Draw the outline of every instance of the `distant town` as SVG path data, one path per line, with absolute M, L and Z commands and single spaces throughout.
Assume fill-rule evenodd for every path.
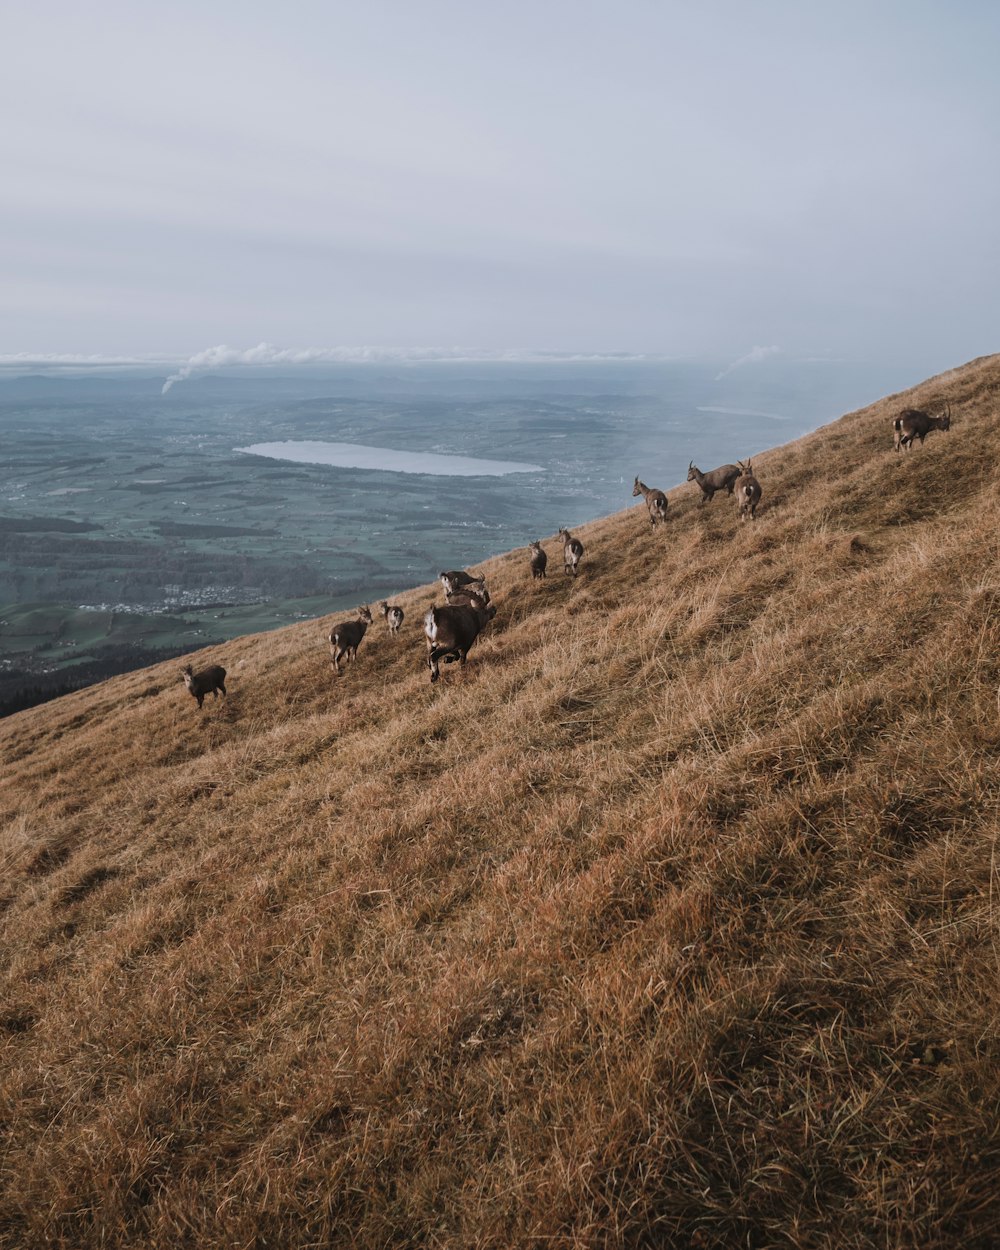
M 266 602 L 268 597 L 260 587 L 211 586 L 188 590 L 178 585 L 164 586 L 164 599 L 158 603 L 103 602 L 78 604 L 78 610 L 88 612 L 118 613 L 136 615 L 152 615 L 165 614 L 187 609 L 208 609 L 241 606 Z

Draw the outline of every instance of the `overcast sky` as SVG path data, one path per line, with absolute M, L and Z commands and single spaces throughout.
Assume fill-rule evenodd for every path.
M 613 351 L 735 358 L 757 347 L 800 355 L 891 356 L 929 372 L 1000 348 L 1000 5 L 993 3 L 620 0 L 612 1 L 324 0 L 276 4 L 37 1 L 4 5 L 4 72 L 0 80 L 0 352 L 192 355 L 216 345 L 459 347 Z

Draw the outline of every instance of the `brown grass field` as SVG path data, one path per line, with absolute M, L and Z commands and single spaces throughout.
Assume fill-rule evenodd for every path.
M 429 684 L 420 619 L 437 586 L 401 596 L 408 617 L 397 640 L 377 620 L 342 679 L 330 673 L 325 637 L 333 618 L 234 641 L 195 659 L 227 666 L 230 695 L 199 712 L 172 663 L 126 675 L 1 721 L 0 1247 L 657 1247 L 974 1248 L 1000 1245 L 1000 702 L 1000 356 L 977 360 L 753 460 L 764 494 L 757 522 L 740 525 L 724 494 L 702 508 L 694 483 L 671 489 L 669 523 L 651 533 L 643 501 L 576 531 L 588 549 L 574 583 L 550 537 L 548 580 L 532 583 L 526 549 L 485 564 L 499 615 L 468 661 Z M 890 418 L 904 406 L 948 401 L 954 422 L 909 453 L 894 454 Z

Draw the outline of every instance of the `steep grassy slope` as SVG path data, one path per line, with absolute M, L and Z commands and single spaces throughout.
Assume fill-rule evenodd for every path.
M 0 1008 L 4 1142 L 0 1246 L 648 1246 L 979 1247 L 1000 1239 L 1000 1041 L 998 1037 L 1000 652 L 1000 356 L 975 362 L 755 460 L 765 497 L 756 524 L 739 526 L 728 498 L 700 508 L 693 485 L 673 490 L 667 531 L 650 532 L 643 504 L 577 531 L 588 547 L 580 578 L 531 583 L 525 551 L 487 565 L 500 614 L 466 667 L 429 685 L 418 621 L 435 590 L 412 591 L 399 640 L 374 629 L 344 679 L 331 678 L 320 622 L 232 642 L 210 655 L 230 669 L 230 699 L 198 713 L 170 664 L 118 678 L 0 723 L 4 962 Z M 906 456 L 892 452 L 891 414 L 949 398 L 954 425 Z

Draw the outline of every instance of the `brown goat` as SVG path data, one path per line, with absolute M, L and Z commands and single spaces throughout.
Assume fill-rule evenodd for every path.
M 369 606 L 365 605 L 358 608 L 358 619 L 343 622 L 333 627 L 329 636 L 331 659 L 331 666 L 339 677 L 341 675 L 340 662 L 343 658 L 348 663 L 355 658 L 357 649 L 373 619 Z
M 742 471 L 741 465 L 725 464 L 704 474 L 691 461 L 689 465 L 687 480 L 697 482 L 702 491 L 702 504 L 711 501 L 717 491 L 725 489 L 729 495 L 733 494 L 734 486 Z
M 546 579 L 547 556 L 539 541 L 535 541 L 530 544 L 529 549 L 531 556 L 531 570 L 533 579 Z
M 648 510 L 651 525 L 654 529 L 658 521 L 665 524 L 668 505 L 668 499 L 663 491 L 653 488 L 649 488 L 636 477 L 634 482 L 633 497 L 643 496 Z
M 751 520 L 755 520 L 755 515 L 762 493 L 760 484 L 753 474 L 750 458 L 744 466 L 740 461 L 741 473 L 734 482 L 733 493 L 736 499 L 737 511 L 741 521 L 745 521 L 748 515 Z
M 584 548 L 582 542 L 576 538 L 566 529 L 560 529 L 559 536 L 563 541 L 564 573 L 571 573 L 575 578 L 577 574 L 577 567 L 584 553 Z
M 181 668 L 182 676 L 186 687 L 189 692 L 197 701 L 198 707 L 202 708 L 205 696 L 209 693 L 213 693 L 213 699 L 217 699 L 220 692 L 224 698 L 226 694 L 225 681 L 227 671 L 223 667 L 216 665 L 194 672 L 191 663 Z
M 894 449 L 898 452 L 903 448 L 910 449 L 915 438 L 919 438 L 921 445 L 929 432 L 935 429 L 946 431 L 950 428 L 951 411 L 950 405 L 946 405 L 945 412 L 934 417 L 923 411 L 914 409 L 906 409 L 893 419 L 894 437 Z
M 385 621 L 388 631 L 393 635 L 397 634 L 403 622 L 404 618 L 403 609 L 395 605 L 390 605 L 385 601 L 381 601 L 378 606 L 379 610 Z
M 425 615 L 424 623 L 431 683 L 437 682 L 439 675 L 439 661 L 443 659 L 446 664 L 457 660 L 463 667 L 469 650 L 487 624 L 496 614 L 495 606 L 486 602 L 474 594 L 468 594 L 469 603 L 450 603 L 446 606 L 431 606 Z
M 455 570 L 439 573 L 439 578 L 446 594 L 453 593 L 467 587 L 486 589 L 485 578 L 481 575 L 473 575 L 461 570 Z

